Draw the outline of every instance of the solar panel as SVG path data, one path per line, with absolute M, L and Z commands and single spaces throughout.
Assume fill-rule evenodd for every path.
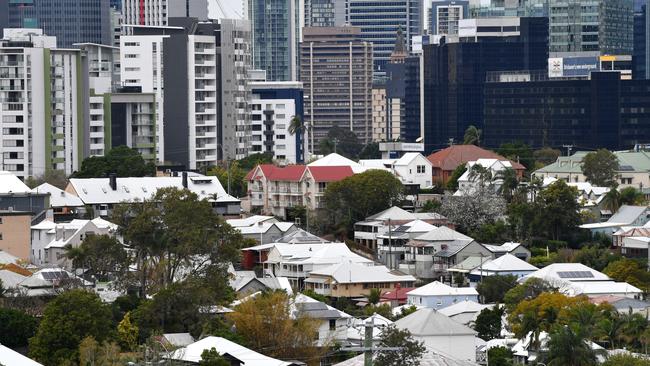
M 588 271 L 558 271 L 557 273 L 560 278 L 567 279 L 571 279 L 590 278 L 594 278 L 594 276 L 592 272 Z
M 398 227 L 392 231 L 396 232 L 405 232 L 411 227 L 405 226 L 400 226 Z

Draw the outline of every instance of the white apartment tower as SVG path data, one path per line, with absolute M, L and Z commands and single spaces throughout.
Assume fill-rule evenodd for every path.
M 83 89 L 81 50 L 56 49 L 56 38 L 43 35 L 40 29 L 5 29 L 0 47 L 0 170 L 10 171 L 22 179 L 43 174 L 47 170 L 51 169 L 64 171 L 68 175 L 78 169 L 83 158 L 83 148 L 84 108 L 87 99 Z

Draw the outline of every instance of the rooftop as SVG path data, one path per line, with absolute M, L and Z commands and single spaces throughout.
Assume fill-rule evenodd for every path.
M 431 154 L 427 158 L 432 164 L 434 168 L 438 168 L 447 171 L 452 171 L 460 165 L 465 164 L 470 161 L 475 161 L 479 159 L 488 159 L 509 160 L 504 157 L 492 151 L 484 149 L 474 145 L 453 145 L 449 147 Z M 526 168 L 521 164 L 511 161 L 512 167 L 516 170 L 523 170 Z
M 476 302 L 468 300 L 464 300 L 466 301 L 461 301 L 454 304 L 438 310 L 438 312 L 449 317 L 464 313 L 475 313 L 480 312 L 485 309 L 493 307 L 493 304 L 480 304 Z
M 597 281 L 607 281 L 611 280 L 608 276 L 585 265 L 580 263 L 553 263 L 519 279 L 519 282 L 523 283 L 529 278 L 536 277 L 551 282 L 551 284 L 558 281 L 564 282 Z
M 10 172 L 6 171 L 0 171 L 0 194 L 25 193 L 31 193 L 31 189 L 20 180 L 17 176 Z
M 219 354 L 227 354 L 241 361 L 247 366 L 289 366 L 293 363 L 275 359 L 256 352 L 224 338 L 219 337 L 209 336 L 171 353 L 168 358 L 170 359 L 194 363 L 198 363 L 202 359 L 201 355 L 204 350 L 209 350 L 214 347 Z
M 399 329 L 407 329 L 415 336 L 451 336 L 474 335 L 477 333 L 474 330 L 464 325 L 453 320 L 447 316 L 436 310 L 431 308 L 422 308 L 411 314 L 396 321 L 395 324 Z
M 382 265 L 374 266 L 370 266 L 354 263 L 348 261 L 344 261 L 319 270 L 315 270 L 310 273 L 310 278 L 313 276 L 325 276 L 333 278 L 338 284 L 355 283 L 399 282 L 413 282 L 416 280 L 413 276 L 402 273 L 398 271 L 392 271 Z
M 52 185 L 48 183 L 44 183 L 36 187 L 31 192 L 45 194 L 50 194 L 50 207 L 79 207 L 84 205 L 82 201 L 79 197 L 67 192 Z
M 533 272 L 538 270 L 538 268 L 520 259 L 513 255 L 506 253 L 498 258 L 484 263 L 480 268 L 476 268 L 469 273 L 473 274 L 480 275 L 482 270 L 483 273 L 514 272 L 524 272 L 526 271 Z
M 646 172 L 650 171 L 650 153 L 643 151 L 618 151 L 613 153 L 617 156 L 621 172 Z M 557 161 L 547 166 L 537 170 L 535 173 L 567 173 L 582 174 L 582 169 L 581 164 L 583 157 L 589 153 L 586 151 L 579 151 L 568 157 L 564 156 L 558 157 Z
M 435 281 L 411 291 L 406 294 L 412 296 L 465 296 L 463 295 L 472 296 L 478 296 L 478 292 L 474 288 L 468 287 L 452 287 L 438 281 Z

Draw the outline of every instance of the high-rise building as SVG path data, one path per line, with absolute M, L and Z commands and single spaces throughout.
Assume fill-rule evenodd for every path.
M 574 145 L 583 148 L 607 148 L 612 150 L 629 149 L 638 144 L 646 144 L 650 139 L 650 102 L 646 96 L 650 87 L 650 80 L 622 80 L 618 72 L 592 72 L 590 79 L 549 79 L 543 71 L 537 79 L 532 72 L 525 80 L 496 75 L 485 84 L 484 105 L 483 145 L 495 149 L 505 142 L 520 141 L 534 148 L 549 146 Z
M 335 26 L 336 20 L 336 0 L 304 0 L 304 23 L 303 27 L 331 27 Z
M 109 0 L 0 0 L 0 23 L 0 28 L 25 28 L 42 29 L 45 34 L 56 37 L 58 48 L 71 48 L 74 43 L 89 42 L 108 45 L 112 45 L 112 37 L 110 4 Z M 4 25 L 2 21 L 3 14 L 6 18 Z
M 219 151 L 224 158 L 231 159 L 242 159 L 248 155 L 250 148 L 251 127 L 248 101 L 250 97 L 250 90 L 247 84 L 247 77 L 252 65 L 251 46 L 251 35 L 250 24 L 248 20 L 221 19 L 219 24 L 220 44 L 219 43 L 221 60 L 220 64 L 221 84 L 219 89 L 221 93 L 221 103 L 219 123 L 220 138 L 218 143 L 224 148 Z
M 344 11 L 336 10 L 336 26 L 348 25 L 361 28 L 359 38 L 372 43 L 375 72 L 375 76 L 382 77 L 385 73 L 384 67 L 389 61 L 396 39 L 398 29 L 402 29 L 409 48 L 412 37 L 421 33 L 423 28 L 423 15 L 422 2 L 417 0 L 405 0 L 401 1 L 387 0 L 350 0 L 337 2 L 337 6 L 344 7 Z
M 519 35 L 503 37 L 478 37 L 476 42 L 464 42 L 423 45 L 424 53 L 422 63 L 423 70 L 422 85 L 423 94 L 421 111 L 423 120 L 425 150 L 429 151 L 446 146 L 449 140 L 462 141 L 465 130 L 470 124 L 482 129 L 483 121 L 483 92 L 487 73 L 493 71 L 534 70 L 545 70 L 547 66 L 548 50 L 547 36 L 548 32 L 547 18 L 521 18 Z
M 167 26 L 170 18 L 183 17 L 193 17 L 199 20 L 220 19 L 224 17 L 220 4 L 221 0 L 122 0 L 121 8 L 123 17 L 123 23 L 127 25 Z M 127 33 L 132 28 L 126 28 Z
M 322 27 L 320 28 L 305 28 L 301 46 L 300 73 L 305 95 L 305 122 L 311 127 L 310 132 L 309 151 L 313 153 L 319 151 L 320 141 L 326 137 L 330 128 L 336 126 L 349 129 L 354 132 L 363 144 L 371 140 L 373 62 L 372 51 L 373 47 L 371 43 L 360 39 L 361 29 L 357 27 Z
M 610 0 L 606 1 L 584 0 L 550 0 L 549 9 L 549 50 L 551 54 L 565 52 L 599 51 L 602 55 L 631 55 L 633 51 L 633 0 Z
M 434 0 L 427 3 L 428 7 L 425 13 L 429 20 L 424 23 L 429 34 L 436 35 L 458 35 L 459 20 L 467 18 L 469 10 L 469 0 Z
M 22 179 L 43 174 L 48 169 L 60 170 L 69 175 L 78 169 L 84 157 L 84 128 L 87 117 L 84 112 L 88 95 L 84 87 L 82 54 L 80 50 L 56 48 L 56 37 L 44 36 L 40 30 L 28 29 L 6 29 L 0 47 L 0 147 L 2 170 L 10 171 Z
M 633 62 L 633 67 L 632 74 L 635 79 L 650 79 L 650 46 L 650 18 L 647 14 L 648 8 L 647 0 L 643 4 L 639 4 L 637 9 L 635 4 L 634 19 L 634 39 Z
M 299 54 L 298 49 L 301 37 L 300 0 L 276 0 L 272 1 L 260 0 L 248 0 L 248 18 L 251 23 L 253 63 L 254 68 L 267 71 L 267 81 L 293 81 L 297 80 Z
M 296 117 L 303 121 L 303 99 L 302 82 L 250 82 L 252 95 L 251 100 L 252 132 L 251 153 L 271 153 L 274 160 L 287 164 L 303 163 L 304 141 L 303 132 L 306 137 L 306 131 L 299 132 L 292 134 L 290 128 L 292 120 Z

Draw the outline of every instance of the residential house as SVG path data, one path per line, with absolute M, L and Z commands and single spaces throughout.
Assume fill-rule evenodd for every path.
M 370 292 L 373 288 L 385 291 L 393 290 L 402 287 L 412 287 L 416 280 L 413 276 L 407 275 L 398 271 L 392 271 L 382 265 L 375 266 L 363 264 L 353 263 L 350 261 L 341 261 L 341 262 L 324 268 L 316 269 L 310 272 L 305 282 L 305 287 L 314 291 L 319 294 L 335 298 L 344 297 L 352 298 L 368 296 Z
M 476 366 L 476 362 L 458 360 L 447 355 L 446 353 L 430 350 L 423 354 L 418 363 L 419 366 Z M 362 354 L 336 364 L 333 366 L 365 366 L 364 354 Z M 375 354 L 373 357 L 377 357 Z
M 35 193 L 16 176 L 10 172 L 0 170 L 0 211 L 16 211 L 31 212 L 37 222 L 45 216 L 45 212 L 49 207 L 49 194 Z
M 538 268 L 522 260 L 511 254 L 507 253 L 497 258 L 484 263 L 478 268 L 476 268 L 469 273 L 470 282 L 480 282 L 482 277 L 495 276 L 503 276 L 510 275 L 515 276 L 518 278 L 528 275 L 538 270 Z
M 455 169 L 459 166 L 464 165 L 471 161 L 476 161 L 480 159 L 495 159 L 501 161 L 507 160 L 506 158 L 489 150 L 483 149 L 474 145 L 453 145 L 449 147 L 431 154 L 427 158 L 432 164 L 432 171 L 433 181 L 446 184 Z M 521 178 L 526 169 L 523 165 L 516 162 L 510 161 L 511 166 L 516 172 L 518 177 Z
M 364 167 L 370 169 L 377 169 L 390 171 L 401 181 L 404 186 L 410 186 L 416 189 L 424 189 L 432 186 L 432 165 L 430 161 L 420 153 L 408 152 L 401 157 L 396 159 L 382 159 L 360 160 L 359 164 Z
M 152 199 L 160 188 L 168 188 L 187 189 L 197 195 L 199 199 L 205 199 L 210 202 L 217 213 L 225 216 L 241 214 L 240 200 L 230 195 L 226 192 L 217 178 L 213 176 L 204 176 L 199 174 L 183 172 L 180 176 L 168 177 L 133 177 L 117 178 L 114 174 L 107 178 L 71 178 L 65 191 L 79 197 L 84 204 L 91 207 L 94 217 L 106 217 L 110 216 L 113 206 L 125 202 L 140 202 Z
M 71 220 L 84 212 L 84 204 L 79 197 L 56 187 L 48 183 L 44 183 L 32 189 L 32 192 L 39 194 L 49 194 L 49 207 L 53 210 L 54 222 Z
M 624 239 L 628 237 L 646 237 L 650 236 L 650 222 L 642 226 L 623 226 L 618 230 L 612 234 L 612 246 L 616 248 L 622 248 Z
M 650 236 L 624 237 L 621 252 L 625 257 L 632 258 L 640 258 L 647 259 L 648 266 L 650 266 Z
M 454 320 L 462 324 L 467 325 L 473 324 L 480 313 L 485 309 L 491 309 L 495 304 L 482 304 L 469 300 L 465 300 L 438 310 L 438 312 L 449 317 Z
M 72 263 L 65 255 L 65 246 L 70 245 L 73 247 L 78 247 L 88 235 L 108 235 L 112 236 L 116 234 L 117 226 L 99 217 L 92 220 L 86 220 L 76 219 L 66 223 L 57 223 L 47 220 L 43 220 L 38 224 L 31 227 L 31 243 L 30 262 L 38 266 L 51 265 L 59 266 L 70 270 Z
M 476 362 L 476 332 L 472 329 L 460 323 L 453 320 L 432 308 L 423 308 L 405 317 L 398 320 L 393 324 L 399 329 L 408 330 L 416 340 L 424 342 L 428 352 L 438 353 L 438 352 L 459 360 L 472 362 Z
M 259 353 L 226 339 L 219 337 L 209 336 L 184 347 L 180 348 L 168 354 L 166 358 L 188 364 L 199 364 L 202 359 L 202 354 L 204 351 L 214 349 L 232 365 L 259 366 L 299 366 L 304 364 L 300 362 L 284 361 L 272 358 Z
M 650 221 L 650 208 L 647 206 L 634 206 L 624 205 L 619 208 L 619 210 L 605 222 L 584 224 L 580 226 L 580 228 L 587 229 L 593 234 L 602 234 L 610 237 L 622 227 L 629 226 L 642 226 Z
M 507 169 L 514 169 L 512 164 L 509 160 L 487 159 L 479 159 L 475 161 L 469 161 L 466 165 L 467 169 L 458 179 L 458 190 L 453 194 L 456 196 L 468 195 L 478 191 L 481 185 L 497 193 L 503 183 L 503 180 L 500 176 L 501 172 Z M 490 173 L 489 177 L 480 177 L 473 171 L 477 165 L 481 167 Z M 484 182 L 481 180 L 487 178 Z
M 544 280 L 568 296 L 572 296 L 585 295 L 590 297 L 608 295 L 622 296 L 630 298 L 638 298 L 643 294 L 641 290 L 625 282 L 616 282 L 612 280 L 606 275 L 580 263 L 553 263 L 519 279 L 519 283 L 523 283 L 530 278 L 539 278 Z
M 313 244 L 296 245 L 280 243 L 272 243 L 273 246 L 268 255 L 268 259 L 264 263 L 264 272 L 265 276 L 280 277 L 287 277 L 294 288 L 302 289 L 304 280 L 308 277 L 312 271 L 323 269 L 335 264 L 350 262 L 369 266 L 373 265 L 373 261 L 352 252 L 345 243 L 335 243 Z
M 275 244 L 289 244 L 293 245 L 314 244 L 325 244 L 330 242 L 294 226 L 290 230 L 287 230 L 286 234 L 277 239 L 272 243 L 263 244 L 242 249 L 242 259 L 241 264 L 243 269 L 250 270 L 259 265 L 260 267 L 268 258 L 269 252 L 274 248 Z
M 81 287 L 90 288 L 94 284 L 76 276 L 72 273 L 60 268 L 43 268 L 23 280 L 19 285 L 18 289 L 23 295 L 31 297 L 54 296 L 70 287 Z
M 627 314 L 630 310 L 634 313 L 639 313 L 646 317 L 650 316 L 650 302 L 637 299 L 631 299 L 627 297 L 621 296 L 607 295 L 602 296 L 595 296 L 589 298 L 590 302 L 597 304 L 607 303 L 613 306 L 618 312 L 622 314 Z
M 392 290 L 386 291 L 381 293 L 380 300 L 381 303 L 387 303 L 391 305 L 391 307 L 395 307 L 407 304 L 407 293 L 416 288 L 412 287 L 401 287 L 401 286 Z
M 0 250 L 24 260 L 28 261 L 30 257 L 30 250 L 29 229 L 32 219 L 32 212 L 8 210 L 0 210 Z
M 398 268 L 400 263 L 404 261 L 405 255 L 409 248 L 405 246 L 409 241 L 436 228 L 436 227 L 422 220 L 413 220 L 413 221 L 397 226 L 388 225 L 388 232 L 377 236 L 377 250 L 378 260 L 390 268 Z
M 352 160 L 342 156 L 336 153 L 331 153 L 306 165 L 312 167 L 335 167 L 346 166 L 351 168 L 354 174 L 358 174 L 364 172 L 369 169 L 356 162 Z
M 453 226 L 447 218 L 437 213 L 412 213 L 396 206 L 394 206 L 383 211 L 368 217 L 363 221 L 355 223 L 354 228 L 354 239 L 357 244 L 364 246 L 374 251 L 377 251 L 378 236 L 388 233 L 389 225 L 390 227 L 406 224 L 415 220 L 420 220 L 432 225 L 439 226 L 448 226 L 453 228 Z
M 231 219 L 225 220 L 229 225 L 234 228 L 243 227 L 248 227 L 257 225 L 261 223 L 273 223 L 280 222 L 275 217 L 271 216 L 257 215 L 247 217 L 243 218 Z
M 309 165 L 305 171 L 303 176 L 301 179 L 304 185 L 304 205 L 310 210 L 322 209 L 324 206 L 323 196 L 329 183 L 340 181 L 355 174 L 352 168 L 348 166 L 313 166 Z
M 372 339 L 373 345 L 377 345 L 380 341 L 381 334 L 384 327 L 392 325 L 394 322 L 376 313 L 371 316 L 364 319 L 352 318 L 350 324 L 347 329 L 347 341 L 351 344 L 360 346 L 364 344 L 366 324 L 372 324 Z
M 506 254 L 510 254 L 524 261 L 528 261 L 531 257 L 531 253 L 529 249 L 524 246 L 520 243 L 511 242 L 507 242 L 500 245 L 496 245 L 484 244 L 484 245 L 492 254 L 492 258 L 498 258 Z
M 514 363 L 518 365 L 535 365 L 539 364 L 540 355 L 548 352 L 548 342 L 550 338 L 548 333 L 542 330 L 537 336 L 536 343 L 533 332 L 529 332 L 525 337 L 521 339 L 511 348 L 514 357 Z M 598 364 L 602 364 L 605 360 L 602 354 L 606 354 L 606 350 L 597 344 L 588 340 L 583 341 L 589 346 L 596 356 Z
M 639 189 L 650 187 L 650 153 L 645 151 L 617 151 L 613 152 L 618 160 L 620 170 L 616 171 L 619 188 L 632 187 Z M 533 173 L 533 177 L 543 178 L 550 177 L 564 180 L 567 182 L 586 182 L 587 180 L 582 171 L 582 160 L 589 153 L 585 151 L 579 151 L 568 157 L 563 156 L 558 157 L 557 161 L 547 166 L 537 170 Z
M 245 238 L 254 240 L 261 244 L 276 242 L 280 238 L 297 230 L 298 230 L 294 223 L 288 222 L 277 222 L 273 223 L 261 222 L 256 225 L 249 226 L 235 227 L 242 235 Z
M 433 230 L 417 237 L 408 242 L 406 245 L 410 250 L 405 254 L 405 262 L 400 264 L 400 270 L 420 278 L 436 278 L 442 275 L 447 275 L 447 270 L 470 257 L 491 257 L 491 252 L 482 245 L 467 236 L 445 226 L 441 226 Z
M 195 342 L 195 340 L 190 333 L 165 333 L 159 337 L 159 341 L 168 346 L 168 347 L 173 349 L 187 346 Z
M 407 293 L 408 304 L 413 305 L 419 305 L 430 308 L 437 309 L 441 309 L 462 301 L 471 301 L 478 302 L 478 293 L 475 288 L 467 287 L 452 287 L 438 281 L 433 281 L 433 282 L 413 290 Z
M 253 276 L 251 277 L 244 277 L 240 279 L 232 286 L 239 298 L 242 298 L 260 291 L 277 290 L 282 290 L 286 292 L 290 295 L 293 295 L 293 291 L 291 285 L 286 277 L 266 277 L 262 278 Z
M 331 306 L 303 294 L 297 294 L 293 301 L 291 309 L 293 317 L 306 316 L 320 321 L 318 332 L 318 340 L 317 345 L 320 346 L 334 342 L 342 342 L 347 340 L 348 330 L 348 323 L 352 316 Z
M 20 283 L 27 279 L 27 276 L 17 273 L 8 269 L 0 269 L 0 279 L 2 286 L 6 291 L 4 295 L 6 297 L 12 294 L 20 288 Z

